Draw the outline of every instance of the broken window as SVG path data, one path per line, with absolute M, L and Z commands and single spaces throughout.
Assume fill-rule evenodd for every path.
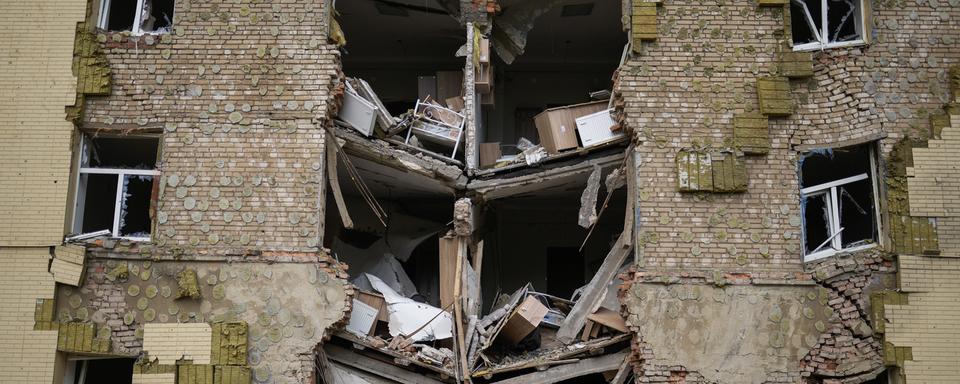
M 819 49 L 850 45 L 863 43 L 864 29 L 862 0 L 791 0 L 791 20 L 794 49 L 798 50 Z
M 870 144 L 848 148 L 815 150 L 804 154 L 801 160 L 801 210 L 803 217 L 803 239 L 805 262 L 832 255 L 841 250 L 849 251 L 866 248 L 876 243 L 879 231 L 877 218 L 874 151 Z
M 103 0 L 100 9 L 99 28 L 110 31 L 129 31 L 136 35 L 147 33 L 168 33 L 173 24 L 175 0 Z
M 158 149 L 158 139 L 154 137 L 92 137 L 84 136 L 81 141 L 80 163 L 75 210 L 74 233 L 88 233 L 108 230 L 112 236 L 136 240 L 149 240 L 151 228 L 150 210 L 155 178 L 160 173 L 156 169 Z
M 127 384 L 131 383 L 136 359 L 130 358 L 105 358 L 85 356 L 69 356 L 66 364 L 64 378 L 64 383 L 108 383 Z

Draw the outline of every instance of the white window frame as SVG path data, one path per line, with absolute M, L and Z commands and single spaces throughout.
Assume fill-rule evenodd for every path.
M 133 24 L 130 31 L 132 35 L 139 36 L 146 34 L 151 34 L 156 35 L 169 33 L 170 32 L 156 31 L 151 31 L 145 32 L 141 30 L 142 18 L 141 20 L 143 6 L 145 0 L 137 0 L 137 4 L 135 12 Z M 100 5 L 99 16 L 97 27 L 105 31 L 108 27 L 111 0 L 102 0 Z M 171 27 L 173 26 L 173 22 L 171 19 Z
M 840 252 L 851 252 L 863 250 L 879 246 L 882 239 L 880 211 L 878 201 L 879 191 L 877 183 L 875 153 L 872 145 L 869 149 L 870 165 L 869 172 L 801 189 L 801 199 L 823 194 L 827 195 L 826 204 L 829 237 L 821 247 L 814 252 L 807 254 L 804 239 L 800 245 L 804 253 L 804 262 L 810 262 L 834 255 Z M 871 190 L 874 203 L 874 219 L 877 231 L 877 237 L 876 242 L 843 248 L 842 244 L 842 229 L 840 225 L 839 207 L 840 197 L 838 188 L 864 179 L 870 179 L 872 186 Z M 805 216 L 802 220 L 802 228 L 805 239 L 806 227 Z
M 821 27 L 819 31 L 813 28 L 817 24 L 814 23 L 810 12 L 805 3 L 801 0 L 791 0 L 792 3 L 796 3 L 803 7 L 806 11 L 803 16 L 807 19 L 807 24 L 814 36 L 818 41 L 802 44 L 793 45 L 793 51 L 807 51 L 822 50 L 826 49 L 862 45 L 866 44 L 864 36 L 867 30 L 865 24 L 868 19 L 866 14 L 867 9 L 862 2 L 871 0 L 850 0 L 859 3 L 859 20 L 854 22 L 858 30 L 859 38 L 855 40 L 840 42 L 829 42 L 828 7 L 829 0 L 817 0 L 821 2 L 821 10 L 820 14 L 821 22 Z
M 85 202 L 85 198 L 81 198 L 81 195 L 85 195 L 86 191 L 81 189 L 80 180 L 82 175 L 87 174 L 104 174 L 117 175 L 117 190 L 115 198 L 115 203 L 113 223 L 111 230 L 111 237 L 116 238 L 133 241 L 150 241 L 152 237 L 119 236 L 120 226 L 121 210 L 124 196 L 123 181 L 126 176 L 151 176 L 155 178 L 160 176 L 161 172 L 155 169 L 132 169 L 110 168 L 86 167 L 80 165 L 75 187 L 76 193 L 74 197 L 74 231 L 79 232 L 83 225 L 84 207 L 81 205 Z M 81 164 L 89 140 L 84 134 L 80 141 L 80 148 Z

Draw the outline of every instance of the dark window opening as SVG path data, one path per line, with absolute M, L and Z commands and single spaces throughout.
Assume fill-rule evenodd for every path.
M 150 137 L 97 137 L 88 139 L 88 146 L 82 166 L 86 167 L 107 168 L 153 169 L 157 161 L 159 139 Z
M 144 0 L 144 18 L 141 23 L 141 30 L 144 32 L 168 31 L 173 24 L 174 12 L 174 0 Z
M 92 137 L 84 136 L 82 141 L 73 233 L 91 233 L 109 229 L 111 236 L 135 239 L 149 239 L 152 223 L 150 212 L 152 201 L 152 193 L 159 173 L 156 169 L 159 141 L 156 137 Z
M 830 255 L 837 251 L 868 245 L 877 241 L 878 237 L 874 172 L 874 167 L 872 158 L 874 151 L 870 144 L 846 148 L 813 150 L 803 155 L 800 161 L 801 210 L 803 218 L 803 239 L 804 251 L 807 261 Z
M 110 1 L 107 7 L 109 13 L 106 25 L 106 29 L 110 31 L 128 31 L 132 30 L 137 10 L 137 1 Z
M 791 0 L 791 20 L 793 40 L 795 45 L 812 44 L 816 46 L 826 46 L 830 44 L 856 41 L 862 39 L 863 27 L 861 4 L 861 0 Z
M 116 358 L 118 359 L 102 359 L 80 360 L 75 362 L 74 383 L 99 383 L 128 384 L 132 383 L 133 368 L 136 360 L 134 359 Z
M 114 218 L 117 183 L 117 175 L 109 174 L 86 174 L 80 176 L 80 183 L 86 196 L 84 200 L 82 215 L 82 226 L 79 232 L 84 233 L 94 232 L 102 230 L 112 230 Z

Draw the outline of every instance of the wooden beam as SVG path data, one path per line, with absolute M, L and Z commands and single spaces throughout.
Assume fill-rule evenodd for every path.
M 624 384 L 630 375 L 632 368 L 626 357 L 617 371 L 615 375 L 609 382 L 609 384 Z
M 455 284 L 454 289 L 454 307 L 455 323 L 457 346 L 457 360 L 459 368 L 458 375 L 465 382 L 469 381 L 469 371 L 467 363 L 467 354 L 466 350 L 463 318 L 462 293 L 463 283 L 465 274 L 463 271 L 466 261 L 467 247 L 467 239 L 459 236 L 455 238 L 457 247 L 456 258 Z
M 546 370 L 532 373 L 494 382 L 494 384 L 549 384 L 571 379 L 591 374 L 614 370 L 617 370 L 622 364 L 627 355 L 627 349 L 621 352 L 599 357 L 581 360 L 575 363 L 566 365 L 556 366 Z
M 330 189 L 333 193 L 336 205 L 344 227 L 349 229 L 353 229 L 353 222 L 348 212 L 339 182 L 337 166 L 338 156 L 338 152 L 336 146 L 329 141 L 338 139 L 332 135 L 327 135 L 326 158 L 327 177 L 329 181 Z
M 357 353 L 353 353 L 339 346 L 329 344 L 324 346 L 328 359 L 339 363 L 348 366 L 399 382 L 404 383 L 417 383 L 442 384 L 442 382 L 421 374 L 415 373 L 398 367 Z
M 484 180 L 475 180 L 468 183 L 467 188 L 481 195 L 486 202 L 519 194 L 540 191 L 551 188 L 568 187 L 571 178 L 576 178 L 581 175 L 591 173 L 595 165 L 599 166 L 604 169 L 619 165 L 623 160 L 623 153 L 618 153 L 607 156 L 588 160 L 570 165 L 547 169 L 543 171 L 515 177 L 506 177 Z
M 632 244 L 623 242 L 626 237 L 622 234 L 610 250 L 600 268 L 582 292 L 579 299 L 564 320 L 556 334 L 556 339 L 564 344 L 572 343 L 583 326 L 588 315 L 594 310 L 605 291 L 608 284 L 615 276 L 620 267 L 632 249 Z

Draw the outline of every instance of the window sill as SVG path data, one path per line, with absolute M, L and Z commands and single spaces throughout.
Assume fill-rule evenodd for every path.
M 793 46 L 793 51 L 802 52 L 820 51 L 829 49 L 860 46 L 865 46 L 866 42 L 861 39 L 857 40 L 844 42 L 823 44 L 818 42 L 802 44 Z
M 830 249 L 823 250 L 809 255 L 804 255 L 804 263 L 807 263 L 819 260 L 828 257 L 833 256 L 839 253 L 848 253 L 860 251 L 869 249 L 877 247 L 879 245 L 876 243 L 870 243 L 872 244 L 867 244 L 846 248 L 840 250 Z

